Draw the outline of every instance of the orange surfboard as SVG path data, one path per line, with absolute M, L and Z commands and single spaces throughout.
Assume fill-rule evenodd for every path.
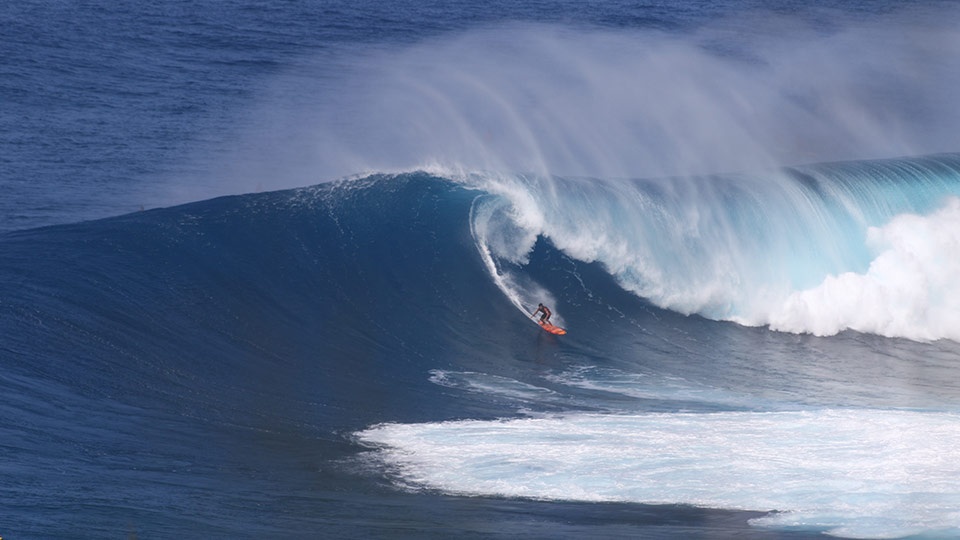
M 549 323 L 539 322 L 540 326 L 546 331 L 553 334 L 558 335 L 564 335 L 568 332 L 564 329 L 556 326 Z

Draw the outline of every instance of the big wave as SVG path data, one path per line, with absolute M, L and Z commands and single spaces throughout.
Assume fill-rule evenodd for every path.
M 825 11 L 821 23 L 766 16 L 762 24 L 777 31 L 756 32 L 751 18 L 715 22 L 677 35 L 649 30 L 526 24 L 507 24 L 446 34 L 392 50 L 354 49 L 301 60 L 265 92 L 220 170 L 234 190 L 294 186 L 371 171 L 401 174 L 425 170 L 490 195 L 472 206 L 471 229 L 490 277 L 517 308 L 561 300 L 521 268 L 537 239 L 545 239 L 575 260 L 601 263 L 623 288 L 664 309 L 789 332 L 831 335 L 847 330 L 918 340 L 958 339 L 955 270 L 957 167 L 957 140 L 956 92 L 960 43 L 951 6 L 936 4 L 858 20 Z
M 919 340 L 960 339 L 960 286 L 954 278 L 960 267 L 960 158 L 954 154 L 918 158 L 829 164 L 779 169 L 766 174 L 705 176 L 651 180 L 625 180 L 487 176 L 473 181 L 495 196 L 476 202 L 472 226 L 480 250 L 498 286 L 520 307 L 550 295 L 525 277 L 522 268 L 537 239 L 542 236 L 575 260 L 601 263 L 623 288 L 665 309 L 790 332 L 829 335 L 848 330 Z

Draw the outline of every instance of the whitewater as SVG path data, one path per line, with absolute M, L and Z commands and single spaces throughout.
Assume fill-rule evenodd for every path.
M 960 496 L 957 487 L 958 414 L 865 410 L 825 410 L 795 412 L 616 415 L 578 414 L 496 422 L 462 421 L 432 424 L 376 426 L 359 434 L 361 442 L 386 448 L 379 457 L 404 485 L 416 490 L 427 487 L 465 495 L 658 504 L 685 504 L 707 507 L 776 512 L 751 520 L 755 526 L 821 528 L 830 535 L 851 538 L 894 538 L 927 533 L 956 535 L 956 511 Z

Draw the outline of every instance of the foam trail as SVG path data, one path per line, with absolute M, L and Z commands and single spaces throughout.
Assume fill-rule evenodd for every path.
M 665 376 L 654 371 L 647 373 L 628 373 L 616 369 L 593 366 L 579 366 L 557 374 L 545 376 L 547 380 L 565 386 L 622 395 L 639 400 L 657 400 L 661 402 L 685 402 L 684 406 L 688 407 L 693 403 L 707 403 L 712 406 L 739 407 L 750 409 L 782 407 L 783 405 L 760 399 L 753 396 L 745 396 L 719 388 L 691 381 L 675 376 Z
M 570 400 L 550 389 L 532 385 L 504 377 L 475 372 L 453 372 L 441 370 L 431 370 L 429 380 L 435 384 L 451 388 L 457 388 L 470 392 L 483 394 L 522 403 L 553 404 L 569 404 Z
M 671 503 L 740 510 L 781 511 L 755 521 L 756 526 L 822 528 L 839 537 L 887 538 L 926 533 L 960 534 L 960 416 L 949 413 L 872 410 L 826 410 L 801 412 L 613 415 L 571 414 L 567 416 L 500 421 L 465 421 L 409 425 L 391 424 L 375 426 L 357 434 L 361 442 L 378 448 L 378 455 L 406 486 L 432 488 L 456 494 L 592 501 L 623 501 L 652 504 Z

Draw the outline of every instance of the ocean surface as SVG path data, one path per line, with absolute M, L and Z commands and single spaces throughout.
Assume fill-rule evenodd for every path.
M 0 4 L 0 533 L 5 538 L 650 538 L 683 539 L 960 538 L 960 92 L 960 7 L 953 3 L 876 1 L 448 2 L 26 0 Z M 544 333 L 529 316 L 542 301 L 566 336 Z

